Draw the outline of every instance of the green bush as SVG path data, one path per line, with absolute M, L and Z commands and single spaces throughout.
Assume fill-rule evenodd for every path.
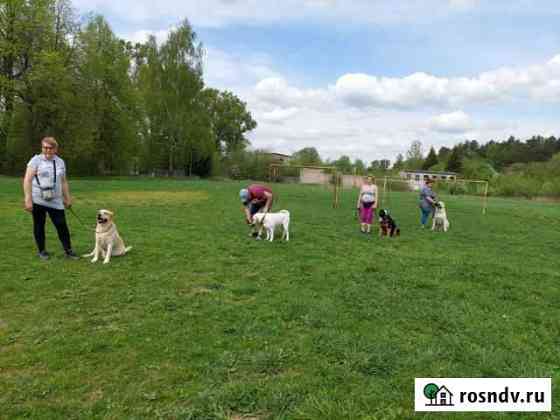
M 468 193 L 468 189 L 464 183 L 455 183 L 455 182 L 449 184 L 449 193 L 453 195 L 463 195 Z
M 560 179 L 555 179 L 553 180 L 547 181 L 543 184 L 541 188 L 540 195 L 544 196 L 553 197 L 560 197 Z
M 231 154 L 223 163 L 223 170 L 224 174 L 234 179 L 244 179 L 267 180 L 269 176 L 269 168 L 273 160 L 267 152 L 259 151 L 238 151 Z
M 542 183 L 537 179 L 519 175 L 503 175 L 496 178 L 493 183 L 493 191 L 496 195 L 512 197 L 521 197 L 532 198 L 541 195 L 542 191 Z

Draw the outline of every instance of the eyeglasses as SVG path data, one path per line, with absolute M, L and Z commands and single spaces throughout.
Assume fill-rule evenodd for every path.
M 56 148 L 52 146 L 44 146 L 43 144 L 42 149 L 49 150 L 53 150 Z

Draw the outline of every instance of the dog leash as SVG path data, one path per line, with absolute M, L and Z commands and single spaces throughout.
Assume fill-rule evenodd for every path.
M 72 208 L 73 207 L 68 207 L 68 209 L 74 216 L 85 229 L 89 231 L 94 231 L 95 233 L 95 229 L 93 229 L 89 227 L 86 225 L 85 224 L 74 211 Z

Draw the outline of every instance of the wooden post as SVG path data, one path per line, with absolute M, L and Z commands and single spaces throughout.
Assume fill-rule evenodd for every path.
M 383 185 L 382 200 L 380 204 L 384 207 L 379 206 L 379 208 L 382 208 L 387 207 L 386 204 L 385 199 L 386 201 L 386 192 L 387 180 L 387 176 L 385 176 L 384 179 Z
M 334 209 L 335 208 L 337 207 L 337 173 L 335 169 L 333 172 L 333 205 L 332 203 Z
M 338 208 L 340 203 L 342 188 L 341 182 L 342 180 L 342 176 L 336 170 L 335 175 L 335 183 L 336 187 L 335 200 L 335 208 Z
M 483 215 L 486 215 L 487 207 L 487 198 L 489 182 L 487 181 L 486 180 L 485 187 L 483 201 L 483 209 L 482 211 Z
M 337 170 L 335 173 L 335 175 L 336 192 L 335 195 L 335 208 L 338 208 L 339 206 L 341 189 L 340 180 L 340 175 Z
M 343 191 L 344 189 L 343 184 L 343 180 L 344 174 L 339 174 L 339 187 L 338 191 L 339 193 L 337 203 L 337 207 L 339 206 L 342 199 Z

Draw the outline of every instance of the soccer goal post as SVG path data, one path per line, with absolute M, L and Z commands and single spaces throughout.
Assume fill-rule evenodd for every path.
M 341 183 L 342 179 L 335 166 L 292 165 L 280 164 L 269 164 L 269 182 L 291 183 L 314 186 L 319 186 L 327 190 L 332 194 L 331 199 L 333 208 L 337 208 L 340 203 L 340 196 L 342 187 Z
M 432 179 L 434 182 L 433 189 L 435 193 L 445 200 L 449 200 L 454 201 L 459 198 L 467 201 L 478 200 L 478 204 L 471 204 L 480 208 L 483 215 L 487 214 L 488 204 L 488 181 L 458 178 L 451 180 L 446 180 Z M 399 198 L 402 198 L 404 193 L 419 193 L 426 180 L 407 179 L 386 177 L 383 180 L 383 188 L 381 194 L 381 205 L 388 207 L 392 207 Z

